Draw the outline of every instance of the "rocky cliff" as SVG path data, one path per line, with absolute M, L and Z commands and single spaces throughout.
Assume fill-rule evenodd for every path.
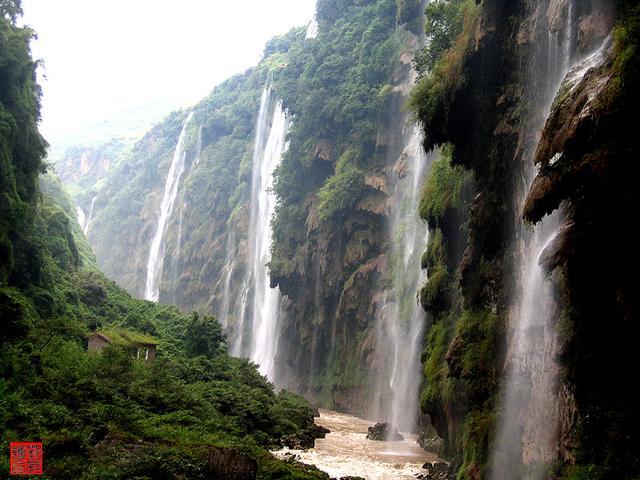
M 547 474 L 571 478 L 630 478 L 639 471 L 631 451 L 637 447 L 638 414 L 628 408 L 637 401 L 617 367 L 630 361 L 630 348 L 618 334 L 628 338 L 636 332 L 635 302 L 629 299 L 632 272 L 639 258 L 632 245 L 615 233 L 636 223 L 638 198 L 629 182 L 636 170 L 632 159 L 638 147 L 622 116 L 633 119 L 638 105 L 634 94 L 627 90 L 636 76 L 637 8 L 626 2 L 528 1 L 512 2 L 486 0 L 482 2 L 460 2 L 459 14 L 453 19 L 460 32 L 415 90 L 411 105 L 424 126 L 426 147 L 451 145 L 451 165 L 438 167 L 470 188 L 457 205 L 434 186 L 426 188 L 421 211 L 431 227 L 442 233 L 430 244 L 425 259 L 430 269 L 444 272 L 431 277 L 421 296 L 434 321 L 424 353 L 426 384 L 422 399 L 423 411 L 429 414 L 450 455 L 457 457 L 462 478 L 545 478 L 539 464 L 547 464 Z M 500 461 L 499 430 L 508 406 L 504 393 L 514 353 L 510 344 L 517 333 L 516 323 L 527 284 L 519 272 L 536 232 L 546 227 L 536 224 L 555 211 L 545 226 L 558 225 L 539 258 L 552 293 L 549 303 L 536 297 L 538 317 L 548 313 L 553 322 L 535 337 L 540 345 L 548 345 L 553 389 L 537 393 L 553 399 L 554 409 L 546 412 L 545 422 L 553 427 L 527 427 L 525 416 L 513 420 L 523 429 L 511 453 L 511 465 L 496 469 Z M 534 436 L 548 430 L 554 432 L 550 441 Z M 464 172 L 472 173 L 473 181 L 463 181 Z M 550 451 L 543 454 L 544 442 L 550 443 Z M 531 391 L 544 389 L 544 385 L 534 384 Z

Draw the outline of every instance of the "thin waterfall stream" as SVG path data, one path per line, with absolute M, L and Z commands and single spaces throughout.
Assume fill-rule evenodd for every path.
M 161 278 L 164 259 L 164 236 L 166 232 L 167 223 L 172 211 L 178 191 L 179 183 L 185 167 L 186 147 L 186 134 L 188 125 L 194 113 L 190 112 L 185 119 L 173 156 L 165 184 L 163 196 L 161 201 L 157 227 L 155 234 L 151 242 L 147 266 L 147 272 L 144 297 L 145 299 L 157 302 L 159 298 L 159 285 Z

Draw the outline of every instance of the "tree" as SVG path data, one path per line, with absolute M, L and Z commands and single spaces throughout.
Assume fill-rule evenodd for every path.
M 9 20 L 13 23 L 16 21 L 17 17 L 22 16 L 23 12 L 21 6 L 21 0 L 0 0 L 0 13 L 5 19 Z
M 202 355 L 210 357 L 214 357 L 226 352 L 226 337 L 219 322 L 214 317 L 209 315 L 201 316 L 194 312 L 189 319 L 187 325 L 185 342 L 188 350 L 194 355 Z

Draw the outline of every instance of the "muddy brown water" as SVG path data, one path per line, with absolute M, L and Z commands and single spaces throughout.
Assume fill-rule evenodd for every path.
M 415 474 L 423 472 L 422 465 L 427 462 L 440 461 L 439 456 L 425 451 L 416 443 L 416 435 L 403 433 L 405 440 L 381 442 L 366 439 L 367 428 L 375 423 L 351 415 L 320 409 L 320 417 L 316 419 L 316 423 L 331 430 L 324 439 L 317 439 L 314 448 L 306 451 L 284 449 L 272 453 L 281 458 L 291 454 L 297 455 L 303 463 L 314 465 L 334 477 L 339 478 L 343 476 L 359 476 L 369 480 L 415 480 Z

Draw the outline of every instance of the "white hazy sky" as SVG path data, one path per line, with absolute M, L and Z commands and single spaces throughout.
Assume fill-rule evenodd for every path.
M 316 0 L 23 0 L 24 22 L 36 30 L 39 39 L 32 44 L 33 56 L 44 60 L 43 99 L 43 119 L 40 130 L 51 143 L 77 135 L 89 125 L 109 119 L 119 118 L 128 111 L 140 110 L 151 104 L 162 104 L 166 109 L 191 105 L 209 93 L 212 88 L 226 78 L 255 64 L 259 59 L 265 42 L 274 35 L 284 33 L 294 26 L 306 25 L 313 16 Z

